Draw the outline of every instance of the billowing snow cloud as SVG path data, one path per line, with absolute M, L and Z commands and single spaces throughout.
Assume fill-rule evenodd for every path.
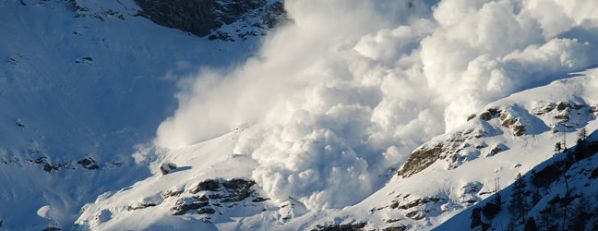
M 290 196 L 303 202 L 311 209 L 334 207 L 338 208 L 358 202 L 383 184 L 389 169 L 399 167 L 413 149 L 428 139 L 464 122 L 468 114 L 475 112 L 487 103 L 520 90 L 545 84 L 562 77 L 568 72 L 580 70 L 598 64 L 594 41 L 598 41 L 598 5 L 591 0 L 530 0 L 526 1 L 506 0 L 501 1 L 455 0 L 436 1 L 336 0 L 319 1 L 287 0 L 285 4 L 294 22 L 275 31 L 266 39 L 260 52 L 242 65 L 226 70 L 206 70 L 193 80 L 182 84 L 188 86 L 180 95 L 180 107 L 175 115 L 162 123 L 155 142 L 158 146 L 175 149 L 217 136 L 237 128 L 247 128 L 241 133 L 236 149 L 236 153 L 249 155 L 259 163 L 252 176 L 273 198 L 283 200 Z

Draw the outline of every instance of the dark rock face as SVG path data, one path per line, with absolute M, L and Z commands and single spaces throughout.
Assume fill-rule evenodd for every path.
M 199 200 L 199 198 L 184 198 L 177 200 L 174 207 L 171 208 L 172 212 L 173 210 L 173 215 L 182 215 L 186 213 L 190 210 L 201 209 L 209 205 L 209 202 Z
M 266 29 L 271 28 L 284 18 L 285 13 L 284 8 L 281 2 L 270 2 L 266 0 L 135 0 L 142 10 L 139 15 L 147 18 L 160 25 L 178 29 L 189 32 L 198 36 L 206 36 L 212 34 L 209 39 L 216 39 L 231 40 L 232 38 L 225 32 L 219 32 L 218 29 L 225 25 L 229 25 L 236 22 L 243 21 L 245 25 L 254 27 L 258 29 Z M 258 35 L 257 32 L 253 34 L 249 32 L 245 35 Z
M 400 226 L 395 226 L 384 228 L 383 231 L 403 231 L 407 230 L 407 227 L 403 225 L 398 225 Z
M 220 182 L 216 180 L 209 179 L 201 182 L 195 187 L 190 190 L 189 192 L 193 194 L 195 194 L 201 191 L 217 191 L 220 187 Z
M 166 175 L 173 172 L 177 169 L 177 165 L 173 163 L 167 162 L 162 164 L 161 163 L 160 170 L 162 174 L 162 175 Z
M 346 224 L 338 225 L 340 224 L 328 225 L 317 225 L 315 229 L 312 229 L 312 231 L 354 231 L 363 230 L 366 225 L 366 223 L 355 223 L 353 224 Z
M 89 157 L 82 159 L 76 162 L 84 168 L 91 170 L 94 170 L 99 168 L 98 164 L 96 162 L 93 158 Z
M 131 211 L 140 209 L 144 209 L 145 208 L 157 206 L 157 204 L 155 203 L 144 203 L 146 204 L 131 205 L 127 206 L 127 211 Z
M 417 150 L 413 152 L 404 166 L 399 170 L 397 174 L 404 177 L 408 177 L 419 172 L 424 169 L 431 165 L 440 158 L 443 153 L 443 147 L 442 143 L 437 145 L 430 148 L 422 148 Z
M 260 196 L 253 187 L 256 183 L 251 180 L 235 178 L 229 180 L 223 179 L 207 179 L 198 183 L 187 192 L 194 195 L 179 198 L 172 209 L 173 215 L 183 215 L 193 210 L 198 214 L 207 215 L 217 213 L 216 207 L 226 207 L 230 208 L 234 206 L 241 206 L 244 202 L 246 207 L 248 203 L 254 206 L 258 203 L 264 202 L 269 199 Z M 184 191 L 176 189 L 162 194 L 170 197 L 175 197 L 181 195 Z M 220 213 L 223 211 L 217 211 Z

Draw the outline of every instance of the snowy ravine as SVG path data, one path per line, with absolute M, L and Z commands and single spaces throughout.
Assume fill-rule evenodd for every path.
M 179 30 L 160 26 L 145 18 L 138 16 L 139 8 L 133 0 L 74 0 L 70 1 L 56 0 L 47 1 L 33 0 L 2 0 L 0 4 L 0 183 L 0 230 L 41 230 L 47 227 L 58 227 L 70 231 L 81 207 L 105 191 L 118 189 L 150 176 L 146 163 L 133 160 L 132 154 L 145 144 L 150 143 L 160 122 L 174 111 L 177 106 L 176 92 L 183 86 L 176 82 L 195 74 L 202 65 L 216 68 L 242 61 L 255 51 L 261 37 L 249 36 L 234 42 L 195 36 Z M 234 22 L 222 30 L 235 30 Z M 258 28 L 254 33 L 261 35 L 265 29 Z
M 435 138 L 414 151 L 410 159 L 385 186 L 358 204 L 339 210 L 331 209 L 309 212 L 302 203 L 292 198 L 285 200 L 273 200 L 251 180 L 251 171 L 257 164 L 250 156 L 236 153 L 233 149 L 239 135 L 251 131 L 251 127 L 234 131 L 224 136 L 166 153 L 154 167 L 156 174 L 129 187 L 102 195 L 92 204 L 87 205 L 77 223 L 95 230 L 143 229 L 148 230 L 178 229 L 263 230 L 294 230 L 334 228 L 403 230 L 407 229 L 424 230 L 434 227 L 512 183 L 518 173 L 524 174 L 538 164 L 552 157 L 555 143 L 562 141 L 565 135 L 569 144 L 575 144 L 577 130 L 585 127 L 589 132 L 598 129 L 598 91 L 598 70 L 591 70 L 570 79 L 556 81 L 548 85 L 515 94 L 488 105 L 464 125 L 446 134 Z M 233 200 L 226 199 L 239 194 L 227 186 L 232 181 L 250 182 L 246 194 Z M 166 175 L 157 172 L 158 163 L 175 163 L 179 169 Z

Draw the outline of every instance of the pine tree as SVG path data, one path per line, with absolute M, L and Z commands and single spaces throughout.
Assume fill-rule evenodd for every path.
M 587 132 L 585 128 L 582 128 L 578 133 L 577 146 L 576 150 L 583 150 L 587 136 Z
M 579 199 L 572 212 L 572 219 L 569 225 L 569 230 L 586 230 L 586 226 L 588 222 L 589 218 L 591 218 L 590 210 L 588 206 L 588 204 L 590 204 L 588 200 L 582 197 L 583 198 Z
M 525 191 L 527 187 L 525 180 L 521 178 L 521 174 L 518 174 L 511 193 L 511 200 L 509 206 L 509 210 L 515 221 L 518 221 L 518 223 L 523 224 L 525 221 L 526 211 L 528 210 L 529 206 L 526 199 L 525 195 Z
M 560 142 L 557 142 L 555 145 L 555 150 L 554 148 L 555 153 L 560 153 L 562 151 L 562 147 Z

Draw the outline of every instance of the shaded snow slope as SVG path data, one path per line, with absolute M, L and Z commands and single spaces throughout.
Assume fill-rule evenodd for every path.
M 576 142 L 576 145 L 562 152 L 557 151 L 553 157 L 544 162 L 525 173 L 512 184 L 476 205 L 458 214 L 439 226 L 435 230 L 488 230 L 492 229 L 531 230 L 596 230 L 598 223 L 596 216 L 598 212 L 598 206 L 595 201 L 598 190 L 598 164 L 596 160 L 598 152 L 598 132 L 595 131 L 581 142 Z
M 131 156 L 137 149 L 136 145 L 151 142 L 159 123 L 177 107 L 175 95 L 179 88 L 176 82 L 197 71 L 198 67 L 204 65 L 216 67 L 241 61 L 255 49 L 258 37 L 241 42 L 210 41 L 177 30 L 159 26 L 145 18 L 136 16 L 138 9 L 133 1 L 8 1 L 0 1 L 0 130 L 0 184 L 4 186 L 0 193 L 0 218 L 3 228 L 10 230 L 41 230 L 49 224 L 68 230 L 85 202 L 92 201 L 102 192 L 123 187 L 150 175 L 145 166 L 136 164 Z M 46 205 L 45 219 L 36 215 L 37 209 Z

